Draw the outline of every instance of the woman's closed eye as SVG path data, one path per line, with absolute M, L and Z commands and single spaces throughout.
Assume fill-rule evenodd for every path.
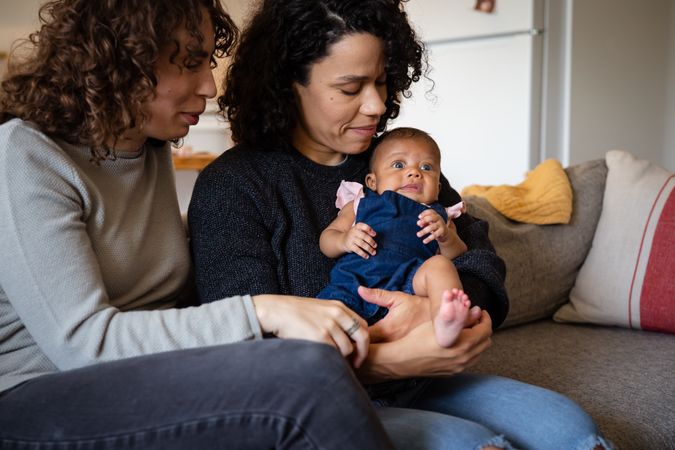
M 183 60 L 183 66 L 188 70 L 194 72 L 198 72 L 204 65 L 208 63 L 210 69 L 211 67 L 211 63 L 212 55 L 204 51 L 189 51 L 185 58 Z
M 187 70 L 192 71 L 198 71 L 204 63 L 204 60 L 200 59 L 188 59 L 190 60 L 186 61 L 184 65 Z
M 356 85 L 352 85 L 340 87 L 339 89 L 342 94 L 349 96 L 355 96 L 359 94 L 362 88 L 363 87 L 360 84 Z

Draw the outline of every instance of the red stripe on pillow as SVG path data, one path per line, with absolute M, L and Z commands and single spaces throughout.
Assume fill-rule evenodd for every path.
M 647 330 L 675 333 L 675 189 L 670 188 L 670 192 L 659 217 L 652 242 L 651 250 L 640 297 L 640 324 L 642 329 Z M 675 175 L 671 175 L 664 186 L 668 185 Z M 662 190 L 657 198 L 661 196 Z
M 644 246 L 644 242 L 657 204 L 661 196 L 671 177 L 669 177 L 659 190 L 650 209 L 643 231 L 637 255 L 629 289 L 628 294 L 627 314 L 628 318 L 628 327 L 633 329 L 632 311 L 633 293 L 634 289 L 640 262 Z

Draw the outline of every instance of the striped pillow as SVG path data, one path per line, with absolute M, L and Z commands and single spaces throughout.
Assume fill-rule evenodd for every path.
M 562 322 L 586 322 L 627 327 L 638 329 L 675 333 L 675 174 L 644 160 L 637 159 L 626 151 L 609 151 L 606 156 L 608 172 L 601 214 L 590 251 L 580 270 L 570 295 L 570 302 L 564 305 L 555 313 L 554 320 Z

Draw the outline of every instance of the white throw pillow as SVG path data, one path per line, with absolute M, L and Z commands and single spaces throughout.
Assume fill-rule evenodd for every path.
M 581 322 L 628 327 L 638 329 L 675 333 L 675 174 L 647 161 L 636 158 L 628 152 L 614 150 L 606 154 L 608 172 L 601 214 L 590 251 L 580 270 L 570 295 L 570 302 L 562 306 L 553 317 L 560 322 Z

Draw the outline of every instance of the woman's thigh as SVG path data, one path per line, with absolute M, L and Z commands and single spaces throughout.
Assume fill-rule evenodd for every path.
M 463 374 L 452 377 L 433 379 L 408 407 L 436 412 L 462 418 L 482 425 L 500 435 L 504 435 L 513 446 L 524 449 L 593 449 L 598 443 L 610 447 L 598 434 L 597 428 L 591 417 L 569 398 L 552 391 L 510 379 L 496 376 Z
M 339 353 L 329 346 L 302 341 L 275 340 L 269 340 L 170 352 L 122 360 L 38 377 L 0 395 L 0 448 L 58 448 L 68 444 L 68 448 L 218 449 L 223 448 L 392 448 L 368 399 Z

